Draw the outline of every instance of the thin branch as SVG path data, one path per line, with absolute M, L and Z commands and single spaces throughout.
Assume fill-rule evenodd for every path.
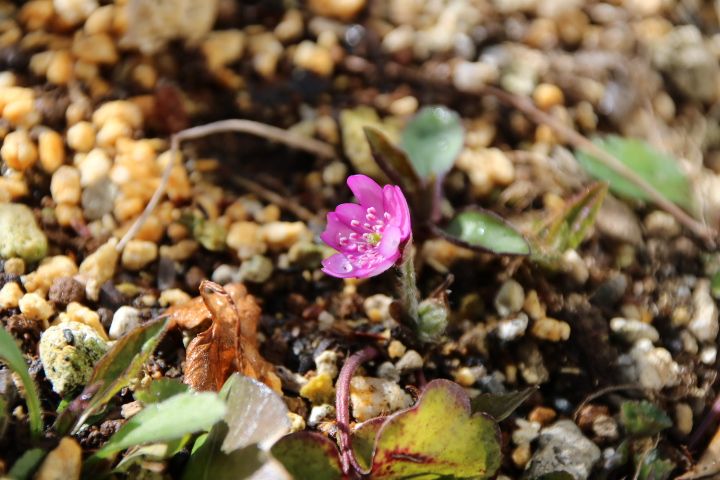
M 540 110 L 528 99 L 492 86 L 482 86 L 474 93 L 478 95 L 493 95 L 502 102 L 520 110 L 536 123 L 545 124 L 557 133 L 562 136 L 573 146 L 587 151 L 607 166 L 634 184 L 659 206 L 675 217 L 680 223 L 706 242 L 712 249 L 716 244 L 715 239 L 718 233 L 713 229 L 695 219 L 668 199 L 640 176 L 630 169 L 616 157 L 600 148 L 587 138 L 575 130 L 567 126 L 552 116 Z M 455 89 L 453 85 L 445 78 L 433 78 L 424 73 L 406 67 L 394 62 L 389 62 L 384 66 L 383 73 L 387 76 L 406 79 L 410 81 L 428 83 L 439 87 Z M 355 73 L 377 73 L 378 68 L 360 57 L 352 56 L 346 59 L 343 65 L 348 71 Z
M 520 110 L 537 123 L 547 125 L 557 133 L 566 139 L 570 144 L 591 154 L 607 166 L 633 183 L 639 188 L 654 202 L 663 209 L 675 216 L 680 223 L 710 244 L 714 245 L 717 232 L 696 220 L 675 204 L 669 200 L 642 177 L 628 167 L 616 157 L 599 147 L 587 138 L 549 114 L 540 110 L 527 98 L 515 95 L 495 87 L 485 86 L 483 90 L 499 99 L 504 103 L 508 104 Z
M 352 450 L 350 431 L 350 390 L 351 380 L 355 371 L 361 364 L 374 358 L 379 354 L 378 350 L 372 346 L 368 346 L 349 357 L 343 366 L 339 375 L 336 387 L 336 406 L 337 432 L 341 460 L 343 472 L 353 479 L 364 472 L 362 468 L 358 463 Z
M 135 236 L 159 202 L 167 187 L 175 158 L 179 155 L 179 146 L 181 141 L 196 139 L 219 133 L 234 132 L 247 133 L 259 136 L 269 140 L 279 142 L 296 149 L 303 150 L 321 157 L 334 158 L 336 153 L 333 147 L 327 143 L 276 127 L 258 122 L 244 119 L 227 119 L 183 130 L 171 136 L 170 148 L 171 157 L 163 172 L 161 181 L 143 212 L 136 220 L 117 245 L 116 250 L 121 252 L 126 244 Z M 300 212 L 304 217 L 310 212 L 288 207 L 287 202 L 281 202 L 291 211 L 297 215 Z M 266 197 L 268 193 L 277 195 L 264 189 L 262 195 Z M 245 184 L 245 188 L 251 189 L 257 186 Z M 298 215 L 302 219 L 307 219 Z

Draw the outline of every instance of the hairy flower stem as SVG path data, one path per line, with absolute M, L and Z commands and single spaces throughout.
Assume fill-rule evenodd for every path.
M 336 405 L 337 435 L 340 451 L 340 456 L 343 472 L 352 479 L 361 478 L 363 470 L 357 461 L 351 447 L 350 422 L 350 390 L 351 380 L 355 372 L 360 365 L 376 357 L 379 353 L 377 349 L 371 346 L 367 346 L 349 357 L 343 366 L 339 375 L 336 387 Z
M 691 437 L 689 443 L 690 448 L 694 448 L 707 432 L 710 428 L 720 417 L 720 395 L 718 395 L 714 401 L 710 411 L 706 413 L 703 419 L 698 427 Z
M 399 289 L 400 301 L 405 315 L 411 319 L 415 328 L 419 325 L 419 316 L 418 312 L 419 298 L 419 293 L 417 288 L 415 267 L 414 262 L 415 249 L 411 237 L 404 248 L 402 257 L 398 265 L 399 277 Z

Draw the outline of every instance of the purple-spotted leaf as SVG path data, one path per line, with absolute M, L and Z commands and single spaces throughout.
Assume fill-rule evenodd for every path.
M 537 390 L 536 388 L 528 388 L 523 390 L 502 394 L 487 394 L 483 393 L 472 399 L 471 406 L 473 412 L 480 412 L 488 414 L 499 422 L 505 419 Z
M 492 477 L 501 465 L 501 455 L 499 430 L 495 422 L 484 414 L 472 414 L 469 399 L 462 387 L 447 380 L 434 380 L 425 387 L 416 405 L 387 418 L 377 434 L 370 475 L 373 480 L 407 478 L 470 478 L 483 479 Z
M 464 141 L 464 131 L 459 114 L 442 106 L 423 107 L 416 116 L 410 120 L 401 135 L 401 146 L 409 158 L 419 176 L 426 180 L 432 177 L 441 178 L 450 171 L 462 149 Z
M 477 208 L 463 211 L 456 215 L 444 229 L 436 229 L 435 232 L 451 242 L 465 247 L 499 254 L 516 255 L 529 255 L 530 247 L 522 234 L 506 221 L 493 212 Z
M 333 442 L 319 434 L 307 431 L 300 431 L 281 438 L 270 450 L 274 458 L 279 461 L 293 478 L 298 479 L 329 480 L 342 480 L 343 475 L 337 448 Z
M 540 225 L 532 238 L 533 248 L 533 257 L 537 259 L 553 260 L 567 250 L 576 248 L 584 241 L 594 224 L 597 215 L 608 191 L 608 184 L 603 182 L 596 182 L 588 187 L 582 192 L 567 201 L 562 209 Z
M 170 320 L 167 316 L 145 324 L 133 330 L 119 339 L 105 355 L 97 363 L 91 377 L 82 393 L 72 401 L 55 422 L 54 429 L 61 435 L 65 435 L 74 424 L 73 431 L 77 431 L 90 416 L 99 412 L 116 393 L 137 377 L 143 365 L 154 351 L 170 325 Z

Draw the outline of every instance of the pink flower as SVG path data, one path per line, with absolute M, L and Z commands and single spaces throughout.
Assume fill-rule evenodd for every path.
M 401 256 L 400 245 L 411 236 L 410 214 L 407 202 L 400 188 L 392 185 L 381 187 L 370 178 L 364 175 L 353 175 L 347 178 L 347 183 L 360 204 L 346 203 L 338 205 L 334 212 L 328 213 L 326 230 L 321 234 L 321 238 L 325 243 L 339 252 L 323 261 L 323 270 L 326 274 L 341 278 L 363 278 L 377 275 L 389 269 Z

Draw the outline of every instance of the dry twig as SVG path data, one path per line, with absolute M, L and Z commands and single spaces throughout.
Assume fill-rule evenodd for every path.
M 165 168 L 159 185 L 143 211 L 117 245 L 117 251 L 122 251 L 126 244 L 135 236 L 159 202 L 165 192 L 175 159 L 179 154 L 181 141 L 196 139 L 219 133 L 234 132 L 248 133 L 323 157 L 332 159 L 335 155 L 335 149 L 327 143 L 276 127 L 258 122 L 244 119 L 228 119 L 186 129 L 172 135 L 170 144 L 171 158 Z M 302 207 L 292 206 L 281 197 L 251 182 L 239 182 L 246 188 L 286 208 L 305 221 L 313 214 Z

